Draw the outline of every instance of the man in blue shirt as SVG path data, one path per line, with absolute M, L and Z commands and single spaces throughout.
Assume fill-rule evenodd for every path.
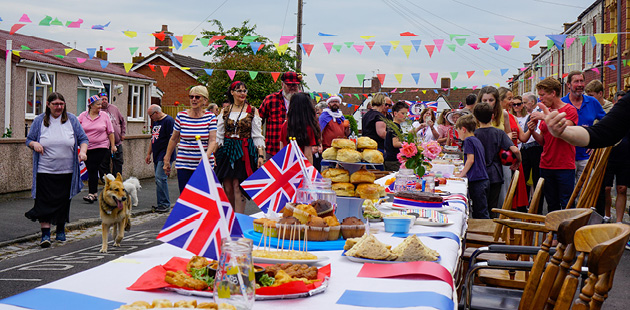
M 577 125 L 585 127 L 592 126 L 595 120 L 601 120 L 606 114 L 598 100 L 595 98 L 584 94 L 585 85 L 584 76 L 581 71 L 571 71 L 568 75 L 567 80 L 570 92 L 564 97 L 560 99 L 564 102 L 572 105 L 577 109 L 579 118 Z M 580 176 L 583 171 L 590 156 L 591 151 L 582 147 L 576 147 L 576 165 L 575 184 L 579 180 Z

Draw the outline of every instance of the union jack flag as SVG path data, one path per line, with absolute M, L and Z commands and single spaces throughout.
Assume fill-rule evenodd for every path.
M 241 184 L 242 187 L 263 212 L 270 210 L 276 212 L 280 212 L 286 203 L 294 200 L 297 191 L 303 178 L 303 174 L 298 161 L 298 156 L 303 158 L 311 181 L 322 177 L 306 158 L 298 147 L 295 147 L 290 143 L 268 161 Z
M 221 239 L 230 236 L 230 231 L 233 236 L 242 236 L 241 230 L 232 208 L 222 187 L 208 161 L 204 156 L 174 206 L 166 222 L 157 237 L 158 240 L 183 248 L 197 255 L 218 260 L 220 253 Z
M 438 102 L 436 101 L 432 101 L 430 102 L 426 102 L 426 104 L 427 108 L 431 108 L 432 110 L 437 111 L 438 107 Z
M 86 181 L 88 180 L 88 176 L 87 169 L 86 165 L 84 161 L 79 161 L 79 163 L 80 177 L 82 181 Z M 80 153 L 80 150 L 77 151 Z

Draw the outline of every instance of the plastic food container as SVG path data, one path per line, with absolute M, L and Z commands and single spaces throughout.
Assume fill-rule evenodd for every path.
M 411 225 L 413 225 L 413 219 L 411 218 L 398 218 L 386 217 L 382 220 L 384 220 L 385 230 L 386 232 L 397 233 L 408 233 L 410 229 Z

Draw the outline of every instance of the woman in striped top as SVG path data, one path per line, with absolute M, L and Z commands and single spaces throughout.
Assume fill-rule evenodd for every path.
M 178 144 L 175 168 L 177 169 L 178 184 L 181 193 L 201 160 L 202 156 L 196 141 L 195 136 L 200 135 L 202 144 L 206 150 L 211 166 L 214 167 L 214 153 L 217 147 L 216 141 L 217 117 L 211 112 L 205 111 L 205 107 L 208 103 L 208 92 L 206 86 L 195 86 L 190 90 L 189 95 L 191 108 L 178 113 L 176 117 L 173 133 L 169 142 L 166 153 L 164 157 L 164 171 L 169 176 L 171 169 L 170 159 L 176 145 Z

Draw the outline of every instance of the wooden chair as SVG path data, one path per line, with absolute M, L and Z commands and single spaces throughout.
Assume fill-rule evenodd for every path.
M 583 214 L 578 221 L 576 217 L 564 220 L 559 226 L 557 235 L 559 242 L 556 252 L 545 269 L 552 238 L 550 234 L 543 244 L 535 260 L 531 266 L 499 266 L 503 268 L 514 268 L 525 269 L 531 267 L 532 272 L 524 291 L 508 289 L 485 287 L 473 287 L 471 279 L 467 279 L 467 293 L 460 307 L 466 309 L 552 309 L 564 310 L 570 308 L 578 285 L 584 259 L 588 254 L 588 279 L 579 296 L 575 301 L 574 309 L 599 309 L 612 285 L 612 279 L 617 265 L 625 248 L 625 244 L 630 236 L 630 227 L 623 224 L 607 224 L 591 225 L 578 228 L 585 220 Z M 567 275 L 568 268 L 575 258 L 578 251 L 578 258 L 570 269 L 570 274 Z M 550 213 L 550 215 L 557 212 L 589 210 L 589 208 L 573 210 L 562 210 Z M 478 264 L 474 268 L 484 268 Z M 474 269 L 471 269 L 471 275 L 474 275 Z
M 610 154 L 612 147 L 608 147 L 606 148 L 596 149 L 588 160 L 584 170 L 579 179 L 565 208 L 568 209 L 573 207 L 576 198 L 579 197 L 576 207 L 579 208 L 589 208 L 594 206 L 598 197 L 605 172 L 607 164 L 607 160 Z M 584 189 L 580 195 L 580 192 L 583 187 Z

